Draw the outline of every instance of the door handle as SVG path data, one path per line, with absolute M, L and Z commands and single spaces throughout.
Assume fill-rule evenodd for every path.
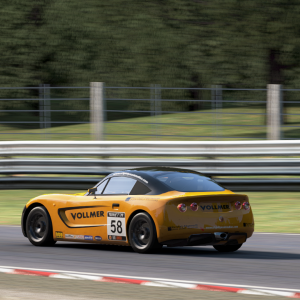
M 119 203 L 113 203 L 112 206 L 112 208 L 119 207 Z

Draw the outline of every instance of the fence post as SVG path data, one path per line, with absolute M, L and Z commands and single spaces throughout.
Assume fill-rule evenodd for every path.
M 218 85 L 214 86 L 216 87 L 216 105 L 218 109 L 222 108 L 223 103 L 222 102 L 222 85 Z
M 156 90 L 155 85 L 151 84 L 150 87 L 150 97 L 151 101 L 150 105 L 151 117 L 151 122 L 155 123 L 156 115 L 156 102 L 155 104 Z M 156 124 L 152 125 L 151 124 L 151 128 L 153 135 L 155 135 L 156 129 Z M 155 137 L 152 138 L 155 140 Z
M 44 129 L 44 139 L 47 140 L 48 138 L 47 139 L 47 133 L 51 133 L 46 131 L 47 128 L 51 128 L 51 110 L 50 93 L 49 84 L 40 84 L 39 87 L 39 119 L 40 129 Z M 48 136 L 49 138 L 51 135 Z
M 212 85 L 211 88 L 211 109 L 214 110 L 216 106 L 215 104 L 217 103 L 215 103 L 216 95 L 216 90 L 214 85 Z
M 102 82 L 91 82 L 90 85 L 90 119 L 92 134 L 92 139 L 95 140 L 104 140 L 103 135 L 104 137 L 104 115 L 103 111 L 104 103 L 104 83 Z
M 159 84 L 155 84 L 155 114 L 156 118 L 155 119 L 156 123 L 159 123 L 158 114 L 160 117 L 162 109 L 161 104 L 161 86 Z M 156 134 L 157 136 L 162 133 L 160 132 L 161 126 L 157 124 L 156 127 Z M 157 139 L 159 139 L 158 137 Z
M 268 84 L 267 89 L 267 139 L 270 140 L 280 140 L 281 136 L 281 85 L 277 84 Z
M 152 121 L 154 118 L 154 122 L 158 124 L 158 120 L 157 116 L 160 115 L 161 115 L 162 111 L 161 102 L 161 85 L 159 84 L 152 84 L 150 89 L 151 93 L 151 111 Z M 154 125 L 155 129 L 156 135 L 157 137 L 159 134 L 160 128 L 161 127 L 157 124 Z
M 219 112 L 220 110 L 221 112 L 223 103 L 222 102 L 222 85 L 212 85 L 211 90 L 211 98 L 212 96 L 211 109 L 215 109 L 215 137 L 217 138 L 222 136 L 222 114 L 220 119 L 219 117 Z M 219 131 L 218 129 L 220 129 L 220 134 L 218 133 Z
M 39 121 L 40 129 L 43 129 L 44 127 L 44 101 L 43 90 L 43 86 L 41 83 L 39 86 Z
M 45 128 L 50 128 L 51 126 L 51 110 L 50 93 L 49 84 L 44 84 L 43 92 L 44 96 L 44 116 Z

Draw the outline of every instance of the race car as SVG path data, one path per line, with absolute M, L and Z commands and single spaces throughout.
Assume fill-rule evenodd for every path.
M 139 168 L 112 173 L 99 182 L 95 187 L 90 189 L 85 193 L 71 195 L 65 194 L 52 194 L 42 195 L 30 200 L 24 208 L 21 221 L 23 234 L 34 246 L 46 246 L 53 245 L 58 241 L 83 242 L 101 244 L 131 246 L 134 251 L 141 253 L 153 252 L 165 245 L 169 247 L 188 246 L 202 246 L 211 245 L 220 252 L 232 252 L 238 250 L 254 232 L 254 220 L 248 197 L 242 194 L 236 194 L 224 188 L 208 177 L 196 171 L 182 169 L 158 167 L 154 168 Z

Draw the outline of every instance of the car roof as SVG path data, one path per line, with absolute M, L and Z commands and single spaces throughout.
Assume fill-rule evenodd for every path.
M 192 170 L 175 168 L 163 167 L 145 167 L 141 168 L 137 168 L 131 169 L 115 172 L 107 176 L 106 178 L 109 178 L 117 176 L 131 176 L 136 179 L 148 186 L 152 192 L 148 194 L 157 195 L 162 194 L 174 190 L 153 176 L 153 175 L 166 172 L 183 173 L 192 173 L 200 175 L 206 177 L 208 177 L 198 172 Z
M 187 169 L 176 168 L 164 167 L 144 167 L 140 168 L 136 168 L 123 171 L 126 172 L 142 176 L 151 176 L 152 178 L 156 177 L 156 174 L 168 172 L 177 173 L 192 173 L 197 174 L 201 176 L 208 177 L 202 174 L 202 173 Z

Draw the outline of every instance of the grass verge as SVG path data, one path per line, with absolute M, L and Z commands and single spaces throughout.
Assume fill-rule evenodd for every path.
M 210 109 L 182 113 L 166 114 L 153 117 L 149 116 L 116 120 L 106 122 L 104 130 L 106 140 L 209 140 L 230 140 L 234 139 L 241 140 L 266 138 L 265 115 L 265 109 L 257 107 L 233 107 L 220 109 L 219 114 L 215 111 Z M 43 129 L 28 129 L 21 127 L 16 127 L 17 124 L 10 125 L 6 124 L 0 124 L 0 140 L 91 140 L 91 128 L 90 124 L 81 124 L 61 126 Z M 285 121 L 285 125 L 291 126 L 282 128 L 282 132 L 283 138 L 299 138 L 299 128 L 300 122 L 298 116 L 300 109 L 299 107 L 287 107 L 286 113 L 293 114 Z
M 21 221 L 21 216 L 23 209 L 25 205 L 30 199 L 42 194 L 58 193 L 71 194 L 82 192 L 82 190 L 78 191 L 72 190 L 74 191 L 66 190 L 0 190 L 0 225 L 20 225 Z
M 275 232 L 300 233 L 300 221 L 299 217 L 300 209 L 299 192 L 245 192 L 249 197 L 255 219 L 255 231 L 262 232 Z M 19 225 L 23 208 L 28 200 L 40 194 L 57 193 L 77 193 L 82 191 L 74 191 L 34 190 L 0 190 L 0 225 Z

